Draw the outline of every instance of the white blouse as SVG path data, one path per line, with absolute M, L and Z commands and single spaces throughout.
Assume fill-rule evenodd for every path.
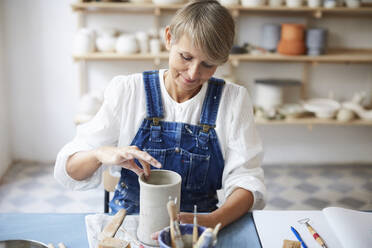
M 73 179 L 66 173 L 66 160 L 73 154 L 79 151 L 91 150 L 101 146 L 128 146 L 132 141 L 146 115 L 146 98 L 142 74 L 138 73 L 126 76 L 118 76 L 112 79 L 105 91 L 103 105 L 92 120 L 84 124 L 78 126 L 75 138 L 63 147 L 57 156 L 54 173 L 55 178 L 63 185 L 74 190 L 85 190 L 98 186 L 101 182 L 103 167 L 101 166 L 90 178 L 79 181 Z M 240 187 L 252 191 L 254 198 L 252 209 L 261 209 L 265 206 L 266 191 L 263 172 L 261 165 L 263 154 L 263 147 L 255 126 L 253 117 L 252 106 L 248 92 L 245 87 L 226 82 L 222 95 L 217 117 L 215 129 L 218 137 L 225 163 L 222 180 L 223 187 L 226 199 L 236 188 Z M 189 123 L 196 126 L 199 122 L 201 111 L 208 84 L 204 83 L 199 93 L 187 101 L 180 103 L 173 100 L 166 90 L 164 83 L 164 75 L 165 69 L 159 71 L 162 98 L 164 110 L 164 121 Z M 120 166 L 110 166 L 111 171 L 120 170 Z

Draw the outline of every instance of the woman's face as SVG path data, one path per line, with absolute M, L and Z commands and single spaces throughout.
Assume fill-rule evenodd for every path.
M 166 46 L 169 53 L 169 73 L 171 77 L 171 81 L 177 89 L 177 90 L 185 93 L 190 92 L 194 92 L 200 88 L 202 84 L 206 82 L 215 72 L 218 66 L 212 62 L 207 60 L 205 55 L 202 51 L 198 49 L 193 46 L 191 41 L 187 35 L 183 35 L 177 42 L 171 44 L 171 36 L 168 27 L 166 30 Z

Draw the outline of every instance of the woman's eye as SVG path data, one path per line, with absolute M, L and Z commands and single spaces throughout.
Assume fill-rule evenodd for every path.
M 203 62 L 203 66 L 207 68 L 211 68 L 214 66 Z
M 183 59 L 187 61 L 189 61 L 193 58 L 191 57 L 184 56 L 181 52 L 180 55 L 182 58 Z

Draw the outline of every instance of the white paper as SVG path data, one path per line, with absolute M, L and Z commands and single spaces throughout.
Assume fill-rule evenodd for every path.
M 273 211 L 259 210 L 253 211 L 253 215 L 258 234 L 263 248 L 282 247 L 284 239 L 293 240 L 298 240 L 291 230 L 291 225 L 297 230 L 307 246 L 310 248 L 316 248 L 321 247 L 314 239 L 308 230 L 305 225 L 297 223 L 299 219 L 310 218 L 310 223 L 314 229 L 324 240 L 328 248 L 338 248 L 342 247 L 336 236 L 331 229 L 322 211 Z
M 346 209 L 342 208 L 331 207 L 323 209 L 323 212 L 330 226 L 334 231 L 338 239 L 342 244 L 343 248 L 368 248 L 372 247 L 372 213 L 368 212 L 364 212 Z

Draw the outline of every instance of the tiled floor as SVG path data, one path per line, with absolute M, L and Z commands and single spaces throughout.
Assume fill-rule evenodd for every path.
M 318 166 L 314 167 L 306 166 L 297 167 L 281 166 L 264 166 L 266 183 L 268 191 L 268 201 L 265 209 L 276 210 L 312 210 L 321 209 L 328 206 L 337 206 L 355 209 L 372 210 L 372 165 L 370 166 Z M 0 184 L 0 212 L 103 212 L 103 187 L 87 191 L 72 191 L 65 189 L 56 182 L 53 177 L 53 165 L 17 163 L 13 165 Z

